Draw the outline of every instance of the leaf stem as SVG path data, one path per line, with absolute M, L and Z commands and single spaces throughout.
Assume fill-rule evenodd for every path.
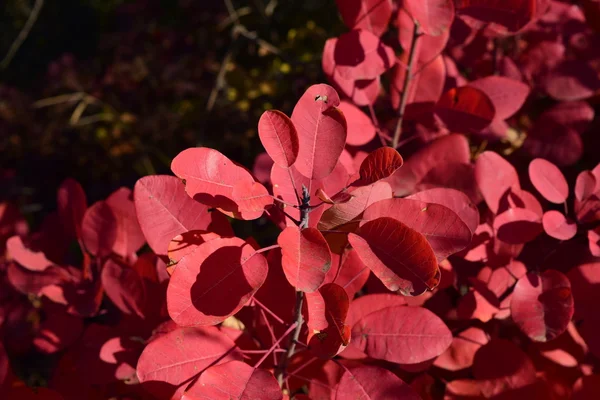
M 284 353 L 277 370 L 276 378 L 281 388 L 283 384 L 290 358 L 293 356 L 303 323 L 302 308 L 304 297 L 304 293 L 301 291 L 296 291 L 295 316 L 295 321 L 293 325 L 295 327 L 294 332 L 290 340 L 286 353 Z
M 255 254 L 261 253 L 274 249 L 281 247 L 277 244 L 262 248 L 256 251 Z
M 298 330 L 298 324 L 294 322 L 286 331 L 271 347 L 255 365 L 254 367 L 255 369 L 259 367 L 262 363 L 278 346 L 281 341 L 288 335 L 293 331 Z M 289 353 L 289 348 L 288 350 L 285 354 Z
M 418 40 L 422 34 L 419 30 L 420 24 L 414 19 L 414 28 L 411 46 L 409 51 L 408 62 L 406 69 L 398 115 L 399 117 L 394 133 L 392 141 L 392 147 L 397 148 L 402 131 L 402 125 L 405 113 L 405 109 L 408 101 L 409 86 L 412 79 L 412 71 L 415 58 Z

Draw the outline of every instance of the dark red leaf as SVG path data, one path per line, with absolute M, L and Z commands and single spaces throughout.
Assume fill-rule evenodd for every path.
M 425 65 L 419 70 L 413 72 L 413 77 L 409 86 L 406 102 L 410 106 L 406 110 L 415 110 L 415 115 L 417 112 L 416 106 L 432 105 L 438 101 L 443 92 L 446 73 L 445 65 L 442 56 L 438 55 Z M 394 70 L 390 97 L 394 108 L 399 108 L 403 91 L 404 84 L 406 73 L 406 67 L 402 65 L 398 65 Z M 401 60 L 406 61 L 406 56 L 402 56 Z M 428 110 L 431 107 L 423 107 Z M 410 107 L 412 103 L 415 108 Z
M 79 238 L 81 237 L 81 226 L 84 214 L 87 208 L 87 201 L 85 193 L 79 183 L 73 179 L 69 178 L 62 182 L 57 192 L 57 205 L 59 214 L 66 234 Z
M 420 71 L 435 58 L 442 53 L 448 42 L 450 35 L 450 28 L 438 36 L 434 36 L 425 34 L 421 35 L 416 45 L 416 56 L 415 64 L 416 68 L 415 72 Z M 411 48 L 414 32 L 414 22 L 411 16 L 405 10 L 401 8 L 398 12 L 395 23 L 398 29 L 398 38 L 402 48 L 406 51 Z
M 391 1 L 385 0 L 335 0 L 344 22 L 349 29 L 363 29 L 367 30 L 380 37 L 388 28 L 388 24 L 392 14 L 392 5 Z
M 21 236 L 11 236 L 6 242 L 6 247 L 9 257 L 11 258 L 23 267 L 31 271 L 36 271 L 40 272 L 45 270 L 54 264 L 52 261 L 48 260 L 42 251 L 36 251 L 27 248 L 23 242 Z
M 549 236 L 559 240 L 570 240 L 577 232 L 577 224 L 560 212 L 555 210 L 552 210 L 545 213 L 543 216 L 542 222 L 544 230 Z
M 405 0 L 402 5 L 406 10 L 419 24 L 420 28 L 425 34 L 433 36 L 439 36 L 449 29 L 454 17 L 454 2 L 451 0 Z
M 252 399 L 279 400 L 283 398 L 282 392 L 273 374 L 265 370 L 253 368 L 244 362 L 234 360 L 210 367 L 200 376 L 199 380 L 186 390 L 181 400 L 202 400 L 207 399 L 220 400 L 241 399 L 248 400 Z
M 142 230 L 150 247 L 159 255 L 166 255 L 171 240 L 178 235 L 193 230 L 209 230 L 228 237 L 232 232 L 226 217 L 219 212 L 208 212 L 208 207 L 193 200 L 186 194 L 182 183 L 175 177 L 163 175 L 155 175 L 141 178 L 136 184 L 134 190 L 134 198 L 137 216 Z
M 574 309 L 573 297 L 571 293 L 571 284 L 565 275 L 555 270 L 547 270 L 541 274 L 530 273 L 519 279 L 514 289 L 510 306 L 512 318 L 522 331 L 535 341 L 545 342 L 554 339 L 565 331 L 573 315 Z
M 594 375 L 583 376 L 578 379 L 573 386 L 572 400 L 587 400 L 592 399 L 597 396 L 600 391 L 600 374 L 592 374 Z
M 434 253 L 424 236 L 401 222 L 389 217 L 381 217 L 368 222 L 360 227 L 356 234 L 352 233 L 348 234 L 348 240 L 366 266 L 376 275 L 389 290 L 398 291 L 404 295 L 414 296 L 435 288 L 439 283 L 440 274 L 436 258 Z
M 409 196 L 407 198 L 435 204 L 439 204 L 448 208 L 456 213 L 464 223 L 465 223 L 473 234 L 479 224 L 479 212 L 478 210 L 464 193 L 454 189 L 444 188 L 435 188 L 419 192 Z
M 288 167 L 294 164 L 297 158 L 299 145 L 297 132 L 295 127 L 291 120 L 282 112 L 275 110 L 268 110 L 263 113 L 258 124 L 258 132 L 261 142 L 272 159 L 276 163 L 282 167 Z
M 587 62 L 580 60 L 565 60 L 552 70 L 545 82 L 545 88 L 549 95 L 558 100 L 567 101 L 583 100 L 592 96 L 600 90 L 600 80 L 595 69 Z
M 497 238 L 502 241 L 509 244 L 519 244 L 531 241 L 537 237 L 543 230 L 542 222 L 540 217 L 536 212 L 522 208 L 512 208 L 497 216 L 494 220 L 493 226 L 496 233 Z
M 352 368 L 345 368 L 344 366 L 345 371 L 336 389 L 334 399 L 339 400 L 351 399 L 372 400 L 390 398 L 394 398 L 412 400 L 420 400 L 421 398 L 411 387 L 395 375 L 390 371 L 377 366 L 370 366 L 366 365 Z
M 82 239 L 87 251 L 96 256 L 101 257 L 108 256 L 112 251 L 118 236 L 118 223 L 114 213 L 109 205 L 104 201 L 98 201 L 87 210 L 84 216 L 82 224 Z
M 481 329 L 476 327 L 472 327 L 465 330 L 454 337 L 449 348 L 433 362 L 436 367 L 451 371 L 456 371 L 467 368 L 472 366 L 475 354 L 480 347 L 489 341 L 487 334 Z
M 38 351 L 47 354 L 53 354 L 72 346 L 84 331 L 83 319 L 78 316 L 68 314 L 62 309 L 47 308 L 44 319 L 39 327 L 33 340 L 33 344 Z
M 429 310 L 417 307 L 395 306 L 385 308 L 368 314 L 355 323 L 352 328 L 353 345 L 357 348 L 373 358 L 385 360 L 396 363 L 409 364 L 414 364 L 429 360 L 443 353 L 450 345 L 452 341 L 452 334 L 443 321 Z
M 117 221 L 117 235 L 115 243 L 113 246 L 113 252 L 125 258 L 137 252 L 146 242 L 144 235 L 139 225 L 133 200 L 132 191 L 127 188 L 123 187 L 112 193 L 105 201 L 112 211 Z
M 477 159 L 475 166 L 475 177 L 480 190 L 487 205 L 494 214 L 498 212 L 500 200 L 505 193 L 510 188 L 520 189 L 519 177 L 514 167 L 501 156 L 494 152 L 488 151 L 484 151 Z
M 370 184 L 382 179 L 386 178 L 391 175 L 403 165 L 403 160 L 399 153 L 394 148 L 388 147 L 381 147 L 369 154 L 361 163 L 359 172 L 362 184 Z
M 361 146 L 371 141 L 376 135 L 376 129 L 370 117 L 353 104 L 343 99 L 338 107 L 342 112 L 346 120 L 348 128 L 347 131 L 347 144 L 353 146 Z
M 323 283 L 326 274 L 331 267 L 331 255 L 328 244 L 320 231 L 315 228 L 306 228 L 301 230 L 297 227 L 288 227 L 279 234 L 277 242 L 281 247 L 283 256 L 282 261 L 283 270 L 290 284 L 298 290 L 306 292 L 314 292 Z
M 395 62 L 395 55 L 393 49 L 383 44 L 377 36 L 366 30 L 354 30 L 343 34 L 339 37 L 334 50 L 334 58 L 336 65 L 336 71 L 343 79 L 364 80 L 370 80 L 378 77 L 393 66 Z
M 349 300 L 345 290 L 339 285 L 332 283 L 328 283 L 319 288 L 319 294 L 322 298 L 323 302 L 323 309 L 313 311 L 312 315 L 322 313 L 323 317 L 317 318 L 320 320 L 325 319 L 327 326 L 320 328 L 312 328 L 308 336 L 308 342 L 311 352 L 321 358 L 332 358 L 345 348 L 350 341 L 350 326 L 346 325 L 346 321 L 349 305 Z
M 575 190 L 575 196 L 577 200 L 581 202 L 588 199 L 591 195 L 595 192 L 597 183 L 594 174 L 590 171 L 585 170 L 581 172 L 578 176 L 576 181 Z
M 217 238 L 201 244 L 194 252 L 180 260 L 171 278 L 167 291 L 167 308 L 172 319 L 178 324 L 184 326 L 213 325 L 221 322 L 241 309 L 261 286 L 265 280 L 268 272 L 267 262 L 263 255 L 258 253 L 251 245 L 241 239 L 235 238 Z
M 509 118 L 521 108 L 528 96 L 530 92 L 529 86 L 523 82 L 501 76 L 494 75 L 479 79 L 469 83 L 469 86 L 479 89 L 487 95 L 493 103 L 495 111 L 495 118 L 503 120 Z
M 482 91 L 473 87 L 465 86 L 451 89 L 442 95 L 435 107 L 435 112 L 442 120 L 451 131 L 469 133 L 481 131 L 491 123 L 495 116 L 495 109 L 493 104 L 489 97 Z
M 529 176 L 531 181 L 534 186 L 542 196 L 552 203 L 560 204 L 566 201 L 569 193 L 568 185 L 564 176 L 560 170 L 555 165 L 548 161 L 540 158 L 532 160 L 529 166 Z
M 326 276 L 325 283 L 333 282 L 343 287 L 347 294 L 349 299 L 353 299 L 355 294 L 363 287 L 369 277 L 370 271 L 364 264 L 355 251 L 351 249 L 342 256 L 338 256 L 344 260 L 341 266 L 338 267 L 338 263 L 333 262 L 332 267 Z
M 536 0 L 457 0 L 455 2 L 457 14 L 464 15 L 474 18 L 484 23 L 495 23 L 505 28 L 510 32 L 515 32 L 519 30 L 529 23 L 535 15 L 536 11 Z
M 145 302 L 145 296 L 144 285 L 142 279 L 137 272 L 131 267 L 119 264 L 111 260 L 107 260 L 103 267 L 101 275 L 102 283 L 105 291 L 110 300 L 125 314 L 135 314 L 143 318 L 144 314 L 143 310 Z
M 342 204 L 346 203 L 351 200 L 353 196 L 346 191 L 339 192 L 332 197 L 330 197 L 321 189 L 317 189 L 316 195 L 322 202 L 333 205 L 334 204 Z
M 204 369 L 216 362 L 226 362 L 237 358 L 237 353 L 229 353 L 236 345 L 228 336 L 224 335 L 215 327 L 203 327 L 201 328 L 178 328 L 158 337 L 146 346 L 139 359 L 137 366 L 137 375 L 140 382 L 155 381 L 167 382 L 173 385 L 178 385 L 201 373 Z

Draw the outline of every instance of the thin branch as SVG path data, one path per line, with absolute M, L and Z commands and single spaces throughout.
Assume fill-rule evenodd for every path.
M 10 47 L 8 52 L 0 64 L 0 69 L 6 69 L 29 34 L 34 25 L 37 20 L 41 10 L 44 4 L 44 0 L 36 0 L 33 8 L 25 24 L 15 40 Z
M 277 372 L 276 377 L 280 387 L 283 387 L 284 379 L 286 374 L 286 370 L 290 359 L 293 355 L 295 351 L 296 343 L 298 340 L 303 323 L 302 308 L 304 297 L 304 293 L 301 291 L 296 291 L 295 317 L 295 321 L 293 325 L 291 325 L 295 327 L 293 335 L 290 340 L 290 342 L 286 352 L 283 356 L 279 365 L 277 368 Z
M 286 331 L 271 347 L 255 365 L 254 368 L 258 368 L 262 363 L 277 347 L 282 340 L 293 331 L 298 330 L 297 328 L 297 324 L 295 323 L 289 327 Z M 289 353 L 289 348 L 288 350 L 285 354 Z
M 397 148 L 400 137 L 401 136 L 403 119 L 404 119 L 405 109 L 407 104 L 409 91 L 409 86 L 412 79 L 412 71 L 414 62 L 416 58 L 416 52 L 418 40 L 422 34 L 419 30 L 419 23 L 414 20 L 414 25 L 413 36 L 408 58 L 408 64 L 406 69 L 404 82 L 401 96 L 401 100 L 399 108 L 399 118 L 397 123 L 392 141 L 392 147 Z
M 272 245 L 267 247 L 262 248 L 256 251 L 255 254 L 261 253 L 274 249 L 281 247 L 277 244 L 276 245 Z
M 252 299 L 260 308 L 268 313 L 278 322 L 282 324 L 285 324 L 285 322 L 271 310 L 263 304 L 260 302 L 254 297 Z
M 285 205 L 288 206 L 295 208 L 298 208 L 298 205 L 293 204 L 285 202 L 285 201 L 274 196 L 270 196 L 274 199 L 273 200 Z

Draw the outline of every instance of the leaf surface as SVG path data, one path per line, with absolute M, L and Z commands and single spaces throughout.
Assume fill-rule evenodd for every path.
M 397 151 L 391 147 L 381 147 L 370 153 L 363 161 L 360 166 L 359 172 L 362 184 L 370 184 L 385 178 L 391 175 L 403 165 L 403 159 Z
M 490 125 L 494 118 L 496 113 L 494 105 L 489 97 L 482 90 L 467 86 L 462 87 L 452 88 L 443 94 L 435 106 L 435 112 L 442 120 L 451 131 L 469 133 L 478 132 Z
M 422 398 L 407 384 L 390 371 L 381 367 L 364 365 L 353 368 L 346 368 L 343 374 L 335 392 L 335 399 L 340 400 L 351 399 L 372 400 L 390 398 L 394 398 L 410 400 L 418 400 Z
M 335 0 L 344 22 L 349 29 L 364 29 L 369 31 L 380 37 L 388 28 L 388 24 L 392 14 L 392 2 L 388 0 Z
M 298 155 L 299 144 L 298 137 L 295 126 L 289 118 L 282 112 L 275 110 L 267 110 L 261 116 L 258 123 L 258 132 L 261 142 L 267 152 L 274 162 L 282 167 L 288 167 L 294 164 Z
M 561 171 L 552 163 L 544 159 L 536 158 L 529 165 L 529 176 L 533 185 L 544 198 L 553 203 L 560 204 L 567 200 L 569 192 L 569 188 L 565 178 Z
M 403 5 L 407 12 L 419 23 L 420 27 L 425 34 L 433 36 L 439 36 L 449 29 L 454 18 L 454 2 L 451 0 L 404 0 Z

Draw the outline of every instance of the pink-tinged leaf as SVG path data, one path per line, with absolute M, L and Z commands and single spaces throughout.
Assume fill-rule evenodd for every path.
M 483 399 L 480 388 L 475 380 L 467 379 L 458 379 L 450 382 L 446 385 L 444 399 L 450 400 L 459 399 L 474 399 L 478 400 Z
M 438 36 L 434 36 L 425 34 L 421 35 L 416 45 L 416 58 L 415 63 L 417 72 L 421 70 L 435 58 L 441 54 L 448 42 L 450 35 L 450 28 Z M 398 12 L 395 24 L 398 30 L 398 38 L 402 48 L 406 51 L 410 48 L 413 40 L 414 30 L 414 20 L 402 7 Z
M 458 371 L 472 366 L 475 354 L 480 347 L 486 344 L 489 340 L 486 332 L 476 327 L 472 327 L 465 330 L 454 337 L 449 348 L 434 361 L 434 366 L 450 371 Z
M 191 231 L 185 232 L 175 237 L 169 242 L 168 253 L 167 252 L 170 264 L 178 263 L 182 258 L 192 253 L 203 243 L 210 240 L 221 237 L 218 234 L 201 230 L 193 230 Z
M 496 233 L 496 237 L 503 242 L 510 244 L 520 244 L 528 242 L 536 238 L 539 234 L 543 232 L 543 228 L 541 219 L 539 215 L 533 211 L 521 208 L 512 208 L 497 216 L 494 220 L 493 226 Z
M 332 172 L 345 145 L 347 126 L 343 115 L 340 110 L 336 108 L 340 103 L 338 94 L 331 86 L 323 84 L 310 86 L 299 100 L 294 108 L 291 118 L 297 130 L 299 137 L 299 151 L 297 160 L 294 166 L 300 174 L 311 179 L 323 179 Z
M 171 168 L 175 175 L 184 181 L 185 190 L 190 197 L 208 206 L 219 208 L 228 213 L 237 213 L 237 206 L 232 199 L 233 186 L 243 180 L 253 182 L 254 180 L 247 170 L 233 162 L 216 150 L 202 147 L 187 149 L 179 153 L 172 161 Z
M 511 208 L 523 208 L 532 211 L 542 218 L 544 212 L 540 203 L 532 193 L 524 190 L 511 187 L 501 198 L 497 213 L 500 214 Z
M 570 240 L 577 232 L 577 224 L 569 218 L 565 217 L 560 211 L 552 210 L 545 213 L 543 216 L 542 222 L 544 230 L 549 236 L 559 240 Z
M 87 208 L 87 201 L 85 193 L 80 184 L 74 179 L 69 178 L 62 182 L 57 192 L 57 205 L 60 218 L 63 224 L 63 228 L 68 236 L 81 238 L 81 226 L 84 214 Z
M 413 193 L 417 184 L 434 168 L 442 165 L 459 164 L 466 164 L 470 163 L 470 153 L 468 141 L 464 135 L 456 134 L 449 134 L 435 140 L 406 160 L 403 167 L 386 180 L 391 186 L 395 196 L 403 196 Z
M 588 231 L 588 235 L 589 249 L 591 254 L 596 257 L 600 257 L 600 228 L 598 227 L 596 228 Z
M 258 123 L 258 132 L 261 142 L 274 162 L 282 167 L 288 167 L 294 164 L 298 155 L 299 144 L 296 129 L 291 120 L 282 112 L 275 110 L 268 110 L 263 113 Z
M 435 106 L 435 112 L 442 120 L 451 131 L 469 133 L 478 132 L 490 125 L 495 116 L 495 110 L 494 105 L 488 96 L 482 91 L 473 87 L 465 86 L 451 89 L 442 95 Z
M 403 160 L 399 153 L 392 147 L 381 147 L 369 154 L 361 163 L 359 171 L 361 183 L 367 185 L 388 177 L 391 175 L 403 165 Z
M 473 234 L 479 225 L 479 212 L 477 208 L 464 193 L 454 189 L 444 188 L 433 188 L 410 195 L 407 198 L 435 204 L 439 204 L 446 207 L 455 212 L 466 225 Z
M 364 264 L 355 251 L 351 249 L 342 256 L 343 264 L 338 269 L 338 263 L 334 262 L 325 279 L 325 283 L 333 282 L 343 287 L 347 294 L 349 299 L 353 299 L 355 295 L 364 285 L 369 277 L 370 271 Z
M 343 99 L 338 107 L 342 112 L 346 120 L 348 128 L 347 131 L 347 144 L 353 146 L 361 146 L 370 142 L 376 135 L 376 129 L 370 117 L 353 104 Z
M 266 152 L 262 152 L 256 156 L 253 166 L 252 172 L 258 181 L 266 185 L 270 184 L 270 175 L 272 167 L 274 163 L 272 159 Z
M 489 97 L 493 104 L 496 113 L 494 118 L 504 120 L 510 117 L 518 111 L 525 102 L 530 92 L 529 86 L 523 82 L 501 76 L 494 75 L 469 82 L 469 86 L 479 89 Z
M 238 211 L 244 220 L 253 220 L 261 217 L 264 212 L 265 207 L 273 204 L 273 198 L 262 184 L 258 182 L 242 180 L 235 183 L 233 187 L 232 197 L 238 207 Z
M 409 86 L 406 102 L 408 103 L 407 113 L 414 109 L 414 114 L 422 112 L 417 106 L 429 111 L 430 107 L 438 101 L 443 92 L 446 75 L 445 65 L 442 56 L 439 55 L 435 57 L 421 69 L 413 73 L 413 77 Z M 394 70 L 390 97 L 394 108 L 398 110 L 401 101 L 406 73 L 406 67 L 402 65 L 398 65 Z M 401 57 L 401 61 L 406 62 L 408 56 L 405 52 Z
M 205 230 L 212 231 L 223 236 L 229 236 L 233 233 L 225 216 L 217 212 L 209 212 L 208 207 L 190 198 L 185 192 L 184 186 L 177 177 L 162 175 L 155 175 L 140 178 L 134 187 L 134 198 L 137 216 L 142 230 L 150 247 L 159 255 L 166 255 L 170 241 L 176 236 L 192 230 Z
M 581 202 L 586 200 L 595 192 L 596 184 L 597 186 L 596 178 L 592 172 L 587 170 L 581 172 L 578 176 L 576 181 L 575 190 L 574 190 L 577 201 Z
M 349 300 L 345 290 L 339 285 L 332 283 L 328 283 L 319 288 L 319 294 L 322 298 L 324 306 L 322 312 L 324 316 L 327 326 L 319 329 L 313 329 L 308 336 L 308 342 L 310 351 L 318 357 L 324 359 L 332 358 L 344 349 L 350 341 L 350 326 L 346 325 L 346 321 L 349 305 Z
M 337 400 L 356 399 L 367 400 L 373 400 L 389 398 L 394 398 L 412 400 L 420 400 L 421 398 L 411 387 L 390 371 L 381 367 L 364 365 L 346 369 L 336 389 L 334 398 Z
M 405 0 L 402 5 L 406 10 L 418 23 L 423 33 L 433 36 L 440 36 L 449 29 L 454 18 L 454 2 L 451 0 Z
M 455 3 L 457 14 L 469 16 L 483 23 L 493 23 L 501 26 L 511 32 L 515 32 L 519 30 L 529 23 L 535 15 L 536 11 L 536 0 L 457 0 Z
M 573 315 L 574 309 L 574 303 L 569 280 L 564 274 L 555 270 L 547 270 L 540 275 L 532 272 L 519 279 L 514 289 L 510 305 L 512 318 L 522 331 L 534 341 L 543 342 L 549 341 L 561 335 L 566 329 Z
M 282 261 L 283 270 L 287 279 L 297 290 L 301 290 L 305 292 L 314 292 L 323 283 L 326 274 L 331 267 L 331 254 L 328 244 L 320 231 L 315 228 L 306 228 L 301 230 L 297 227 L 291 226 L 282 231 L 279 236 L 277 242 L 281 247 L 283 256 Z
M 117 237 L 113 248 L 113 252 L 123 257 L 127 257 L 138 251 L 146 242 L 144 235 L 139 225 L 133 200 L 132 191 L 128 188 L 122 187 L 110 195 L 106 200 L 106 204 L 109 206 L 117 220 Z
M 537 158 L 530 162 L 528 171 L 531 182 L 541 195 L 549 201 L 556 204 L 560 204 L 566 201 L 569 193 L 569 188 L 565 178 L 561 171 L 556 166 L 550 162 L 541 158 Z
M 353 30 L 343 34 L 339 37 L 334 50 L 334 58 L 336 65 L 336 71 L 343 79 L 364 80 L 369 80 L 377 78 L 394 65 L 395 61 L 395 55 L 392 48 L 384 44 L 377 36 L 366 30 Z
M 368 207 L 363 214 L 363 221 L 370 221 L 382 217 L 389 217 L 399 221 L 423 235 L 429 243 L 439 262 L 467 247 L 473 237 L 469 228 L 456 213 L 443 205 L 403 198 L 392 198 L 377 202 Z
M 475 166 L 475 177 L 481 193 L 487 205 L 494 214 L 498 212 L 500 200 L 505 193 L 510 188 L 520 189 L 519 177 L 514 167 L 500 155 L 491 151 L 484 151 L 477 159 Z
M 183 326 L 214 325 L 221 322 L 241 309 L 261 286 L 267 277 L 268 269 L 267 262 L 264 256 L 256 251 L 251 245 L 241 239 L 235 238 L 217 238 L 201 244 L 194 252 L 180 260 L 171 278 L 167 291 L 167 308 L 170 316 L 178 324 Z
M 583 100 L 592 96 L 600 90 L 600 79 L 595 68 L 586 61 L 578 60 L 564 60 L 555 68 L 551 72 L 545 79 L 545 88 L 549 95 L 557 100 L 564 101 L 570 101 Z
M 45 309 L 45 316 L 38 329 L 32 342 L 36 349 L 42 353 L 47 354 L 54 354 L 73 345 L 83 332 L 84 327 L 82 318 L 66 313 L 63 308 L 55 310 L 52 306 Z
M 128 266 L 119 264 L 111 260 L 107 260 L 103 267 L 101 275 L 102 284 L 107 295 L 117 308 L 126 314 L 135 314 L 143 318 L 144 316 L 143 310 L 145 301 L 144 283 L 136 270 Z
M 228 400 L 232 399 L 247 400 L 257 399 L 272 400 L 279 400 L 283 398 L 282 392 L 273 374 L 265 370 L 259 369 L 255 369 L 243 362 L 234 360 L 208 368 L 193 385 L 184 392 L 182 400 L 204 400 L 208 399 L 219 400 Z
M 23 267 L 31 271 L 43 271 L 55 264 L 47 259 L 42 251 L 37 251 L 27 248 L 23 242 L 21 236 L 11 236 L 6 242 L 6 247 L 9 254 L 7 255 Z
M 335 0 L 344 22 L 349 29 L 364 29 L 369 31 L 380 37 L 388 28 L 388 24 L 392 14 L 392 2 L 389 0 Z
M 109 205 L 104 201 L 98 201 L 87 210 L 82 221 L 82 240 L 88 252 L 98 257 L 104 257 L 110 255 L 116 242 L 118 235 L 118 223 L 114 213 Z
M 418 307 L 394 306 L 379 310 L 368 314 L 353 325 L 352 329 L 353 345 L 371 357 L 401 364 L 414 364 L 429 360 L 443 353 L 450 345 L 452 341 L 452 334 L 443 321 L 429 310 Z
M 353 326 L 361 319 L 370 313 L 390 307 L 394 307 L 406 305 L 406 301 L 405 297 L 400 295 L 387 293 L 379 293 L 375 294 L 367 294 L 356 299 L 351 302 L 346 322 L 348 325 Z
M 341 204 L 336 204 L 326 210 L 323 214 L 318 224 L 319 230 L 329 230 L 338 227 L 351 221 L 357 217 L 370 205 L 377 201 L 393 197 L 389 184 L 385 182 L 376 182 L 372 185 L 359 187 L 348 193 L 353 196 L 348 202 Z
M 201 328 L 178 328 L 160 336 L 153 340 L 146 346 L 139 359 L 137 366 L 137 375 L 140 382 L 155 381 L 165 382 L 174 385 L 178 385 L 197 375 L 216 362 L 226 362 L 236 358 L 236 353 L 229 353 L 236 345 L 227 335 L 223 335 L 217 327 L 203 327 Z
M 600 374 L 592 374 L 594 375 L 583 376 L 578 379 L 573 386 L 573 390 L 571 400 L 587 400 L 595 398 L 600 391 Z
M 333 205 L 334 204 L 341 204 L 346 203 L 351 200 L 353 196 L 346 191 L 341 191 L 336 194 L 332 197 L 330 197 L 321 189 L 317 189 L 316 195 L 322 202 Z
M 521 388 L 530 384 L 536 380 L 536 372 L 533 364 L 527 355 L 515 344 L 507 340 L 501 339 L 493 339 L 489 342 L 480 348 L 475 355 L 472 369 L 474 377 L 477 379 L 479 387 L 486 399 L 499 394 L 507 390 Z
M 399 291 L 402 295 L 415 296 L 421 294 L 427 290 L 433 290 L 439 283 L 440 273 L 434 252 L 424 236 L 401 222 L 389 217 L 381 217 L 363 224 L 355 234 L 351 232 L 348 236 L 348 240 L 366 266 L 376 275 L 390 291 Z

